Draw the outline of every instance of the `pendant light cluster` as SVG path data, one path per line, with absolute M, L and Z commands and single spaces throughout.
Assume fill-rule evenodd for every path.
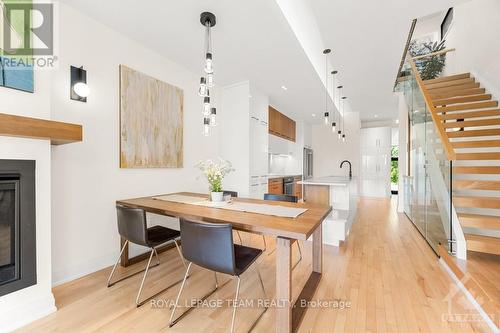
M 337 86 L 338 92 L 339 104 L 338 102 L 339 112 L 339 120 L 337 124 L 336 117 L 336 113 L 333 109 L 332 119 L 333 118 L 330 124 L 330 113 L 328 110 L 328 56 L 331 52 L 331 49 L 326 49 L 322 52 L 325 56 L 325 83 L 326 87 L 325 92 L 325 106 L 324 121 L 326 126 L 330 126 L 331 123 L 332 134 L 337 131 L 338 137 L 342 142 L 346 142 L 345 125 L 344 117 L 345 105 L 345 101 L 348 97 L 342 96 L 342 92 L 343 86 L 341 85 Z M 332 76 L 332 89 L 335 84 L 335 77 L 339 71 L 335 70 L 331 72 Z
M 203 113 L 203 136 L 209 136 L 211 127 L 216 126 L 216 109 L 211 102 L 210 90 L 214 85 L 213 55 L 211 33 L 211 29 L 216 23 L 216 18 L 214 14 L 209 12 L 203 12 L 200 16 L 200 23 L 205 27 L 206 31 L 205 36 L 204 73 L 200 80 L 200 84 L 198 93 L 203 99 L 202 113 Z
M 325 91 L 325 108 L 324 119 L 325 125 L 327 125 L 328 126 L 330 122 L 329 118 L 328 105 L 328 56 L 331 52 L 331 49 L 326 49 L 322 52 L 325 56 L 325 86 L 326 84 Z

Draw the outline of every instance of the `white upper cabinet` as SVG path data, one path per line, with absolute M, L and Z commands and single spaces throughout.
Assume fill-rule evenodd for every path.
M 370 148 L 386 148 L 391 147 L 391 127 L 378 127 L 376 128 L 365 128 L 361 129 L 361 147 Z

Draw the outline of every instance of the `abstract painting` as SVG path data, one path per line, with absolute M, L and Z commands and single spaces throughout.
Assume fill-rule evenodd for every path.
M 124 65 L 120 65 L 120 168 L 183 168 L 183 90 L 179 88 L 134 70 Z

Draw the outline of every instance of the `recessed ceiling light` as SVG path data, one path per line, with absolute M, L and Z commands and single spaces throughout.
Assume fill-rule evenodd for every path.
M 378 115 L 376 114 L 373 116 L 376 118 L 378 118 Z
M 399 124 L 399 119 L 396 119 L 395 122 L 397 124 Z
M 281 86 L 281 88 L 285 91 L 287 91 L 289 89 L 285 86 Z
M 315 115 L 313 112 L 312 117 L 316 117 L 316 113 Z

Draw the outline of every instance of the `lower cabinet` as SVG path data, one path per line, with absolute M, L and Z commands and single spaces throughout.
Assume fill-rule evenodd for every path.
M 298 184 L 298 182 L 302 180 L 302 177 L 298 176 L 296 177 L 294 177 L 294 195 L 297 196 L 298 200 L 302 200 L 303 196 L 302 189 L 302 185 Z
M 268 184 L 268 193 L 273 194 L 279 194 L 277 195 L 283 194 L 283 178 L 276 178 L 274 179 L 269 179 Z

